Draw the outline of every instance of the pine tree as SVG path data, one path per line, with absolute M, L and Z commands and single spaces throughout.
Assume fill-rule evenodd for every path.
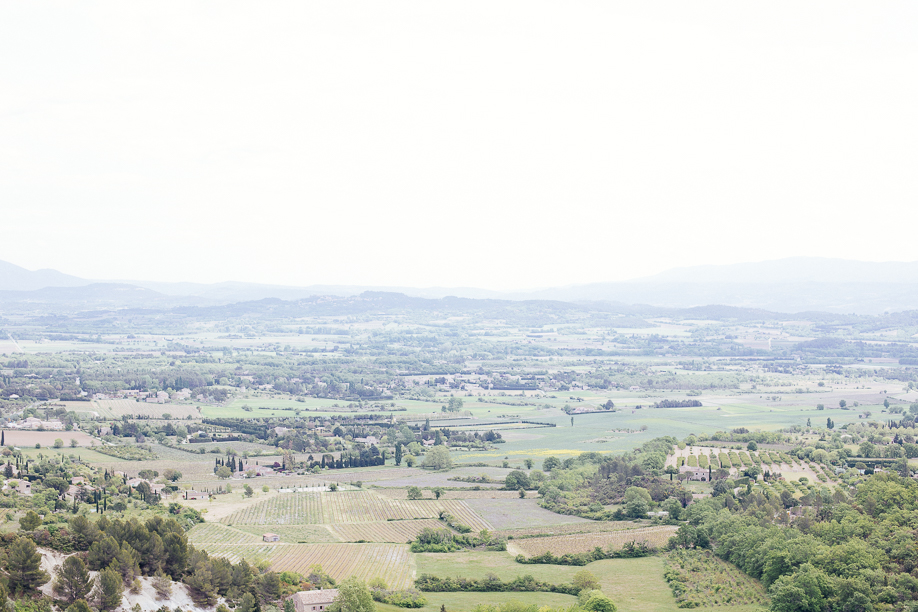
M 63 563 L 58 569 L 54 585 L 54 592 L 66 600 L 69 605 L 79 599 L 83 599 L 91 592 L 93 584 L 85 564 L 79 556 L 73 555 L 66 558 Z
M 121 605 L 123 592 L 123 584 L 120 572 L 115 567 L 109 567 L 99 572 L 98 579 L 97 590 L 99 601 L 99 606 L 101 610 L 106 611 L 114 610 Z
M 46 583 L 50 578 L 47 573 L 41 570 L 41 556 L 37 551 L 35 545 L 30 538 L 20 537 L 9 548 L 7 567 L 10 589 L 16 593 L 26 592 L 33 590 Z

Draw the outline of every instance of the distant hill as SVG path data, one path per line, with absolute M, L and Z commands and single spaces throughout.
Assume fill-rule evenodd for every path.
M 836 259 L 797 257 L 771 261 L 730 265 L 677 268 L 652 276 L 625 282 L 597 283 L 524 292 L 501 292 L 470 288 L 426 288 L 319 285 L 301 287 L 238 282 L 204 284 L 137 281 L 97 282 L 49 270 L 32 271 L 0 261 L 0 304 L 40 304 L 104 305 L 115 307 L 146 305 L 155 307 L 221 305 L 270 299 L 294 301 L 321 296 L 354 297 L 369 292 L 399 294 L 413 298 L 439 299 L 451 297 L 476 300 L 580 302 L 606 302 L 680 309 L 717 305 L 788 313 L 814 311 L 849 314 L 875 314 L 918 309 L 918 262 L 865 262 Z M 83 287 L 85 291 L 62 291 Z
M 48 287 L 71 287 L 89 285 L 90 281 L 49 269 L 31 271 L 21 267 L 4 261 L 0 261 L 0 291 L 32 291 Z
M 884 283 L 899 284 L 918 283 L 918 262 L 874 262 L 812 257 L 793 257 L 783 259 L 759 262 L 724 265 L 711 265 L 671 269 L 656 275 L 635 280 L 634 282 L 725 283 L 762 284 L 817 283 Z

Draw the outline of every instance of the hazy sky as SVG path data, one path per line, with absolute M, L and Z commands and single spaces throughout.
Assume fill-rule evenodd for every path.
M 8 2 L 0 5 L 0 258 L 33 269 L 46 266 L 89 278 L 486 287 L 512 289 L 625 279 L 684 265 L 752 261 L 797 255 L 909 261 L 918 259 L 912 228 L 918 220 L 918 5 L 913 2 L 630 3 L 592 2 L 183 2 Z

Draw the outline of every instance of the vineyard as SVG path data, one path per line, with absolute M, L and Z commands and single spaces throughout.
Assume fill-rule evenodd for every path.
M 367 491 L 341 491 L 332 493 L 292 493 L 276 496 L 238 511 L 220 520 L 223 524 L 264 525 L 331 524 L 374 522 L 437 518 L 442 511 L 446 511 L 474 530 L 491 529 L 491 525 L 472 511 L 463 500 L 425 500 L 411 501 L 386 498 Z
M 376 542 L 406 543 L 412 541 L 424 528 L 439 529 L 444 528 L 444 523 L 435 519 L 423 519 L 419 520 L 344 524 L 330 525 L 329 529 L 346 542 L 355 542 L 359 541 Z
M 677 528 L 673 526 L 656 526 L 613 532 L 528 538 L 521 540 L 514 540 L 513 547 L 518 552 L 530 557 L 541 555 L 548 552 L 558 556 L 565 554 L 588 552 L 597 547 L 605 549 L 610 547 L 614 550 L 618 550 L 625 544 L 632 541 L 645 544 L 651 547 L 658 548 L 662 547 L 675 532 Z
M 327 544 L 271 544 L 241 545 L 219 544 L 209 546 L 205 549 L 212 556 L 224 557 L 234 562 L 244 559 L 253 564 L 265 559 L 271 562 L 271 571 L 294 571 L 306 575 L 311 565 L 318 564 L 338 582 L 352 575 L 364 581 L 380 576 L 391 588 L 409 588 L 413 585 L 414 567 L 407 545 L 395 544 L 349 544 L 331 543 Z
M 709 550 L 675 550 L 666 555 L 665 577 L 680 608 L 751 604 L 766 605 L 768 601 L 763 588 L 759 582 L 744 574 L 734 566 L 719 559 Z
M 588 521 L 590 522 L 564 524 L 547 527 L 535 527 L 512 529 L 494 529 L 493 534 L 500 537 L 512 537 L 516 539 L 535 537 L 546 537 L 562 535 L 587 534 L 618 532 L 627 532 L 644 528 L 633 522 L 605 521 Z
M 334 533 L 325 525 L 236 525 L 231 528 L 257 536 L 259 541 L 264 533 L 269 531 L 280 536 L 282 543 L 331 543 L 344 541 Z
M 210 547 L 205 545 L 214 543 L 238 545 L 259 543 L 263 540 L 260 535 L 249 533 L 217 523 L 204 523 L 195 526 L 188 534 L 189 542 L 193 544 L 209 551 Z

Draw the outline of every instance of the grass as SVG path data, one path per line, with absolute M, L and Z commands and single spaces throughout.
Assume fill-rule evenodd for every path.
M 594 574 L 600 582 L 602 589 L 614 602 L 620 612 L 674 612 L 680 609 L 663 577 L 664 559 L 661 555 L 634 559 L 616 559 L 593 562 L 583 568 L 551 565 L 518 565 L 509 554 L 496 552 L 464 552 L 446 554 L 426 553 L 416 555 L 417 572 L 446 576 L 483 577 L 488 573 L 493 573 L 505 580 L 528 574 L 540 580 L 556 583 L 570 582 L 575 572 L 585 569 Z M 477 603 L 491 603 L 497 601 L 496 595 L 506 595 L 526 603 L 543 605 L 549 603 L 548 594 L 540 593 L 499 594 L 489 593 L 437 594 L 426 594 L 429 604 L 421 610 L 435 610 L 443 603 L 450 612 L 470 611 Z M 758 605 L 724 606 L 717 608 L 726 612 L 752 612 L 762 609 Z M 572 605 L 576 600 L 571 597 L 553 605 Z

